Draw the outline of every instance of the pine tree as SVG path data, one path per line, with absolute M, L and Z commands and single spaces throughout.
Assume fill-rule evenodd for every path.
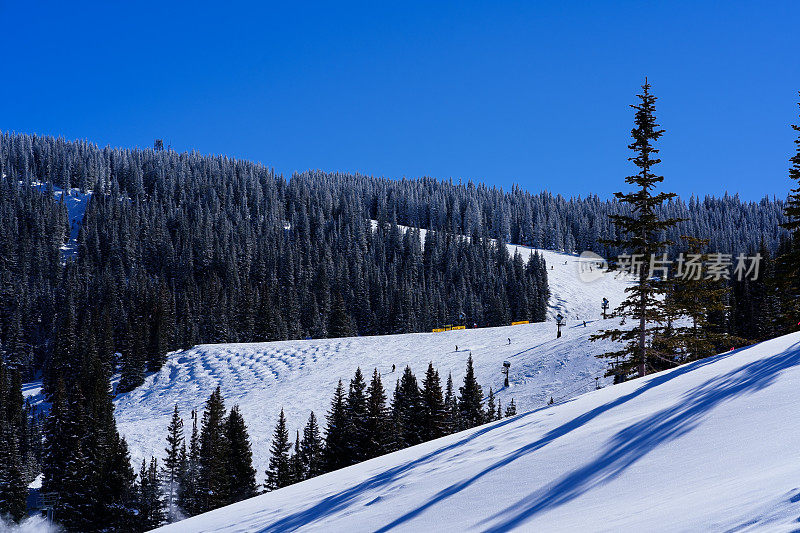
M 227 464 L 229 453 L 229 447 L 226 437 L 224 425 L 225 419 L 225 408 L 219 385 L 208 399 L 203 415 L 200 436 L 198 493 L 200 497 L 199 504 L 201 512 L 212 510 L 227 504 L 229 500 L 228 491 L 229 487 L 227 471 Z
M 237 406 L 233 406 L 231 410 L 225 425 L 226 439 L 229 451 L 227 459 L 229 489 L 228 487 L 229 504 L 255 496 L 257 492 L 257 486 L 255 478 L 256 472 L 252 464 L 252 453 L 250 440 L 245 422 Z
M 684 272 L 669 281 L 664 304 L 666 315 L 689 318 L 690 322 L 687 326 L 674 325 L 668 321 L 664 337 L 658 340 L 662 349 L 653 351 L 659 355 L 652 358 L 651 364 L 658 369 L 668 368 L 677 364 L 702 358 L 717 354 L 732 344 L 738 344 L 742 340 L 733 338 L 727 332 L 727 317 L 730 286 L 725 280 L 715 280 L 711 277 L 705 276 L 685 275 L 690 273 Z M 709 256 L 704 250 L 709 241 L 690 237 L 684 237 L 688 245 L 689 257 L 706 265 L 709 261 Z
M 159 481 L 157 462 L 156 457 L 151 457 L 150 463 L 148 468 L 147 462 L 143 459 L 139 474 L 138 493 L 138 518 L 140 526 L 143 530 L 148 531 L 156 528 L 163 524 L 165 519 L 164 503 Z
M 438 438 L 446 434 L 446 413 L 439 374 L 434 368 L 430 361 L 422 386 L 421 400 L 422 414 L 422 439 L 426 441 Z
M 506 409 L 505 413 L 505 417 L 509 417 L 517 415 L 516 414 L 516 407 L 513 397 Z
M 300 482 L 306 479 L 305 469 L 300 448 L 300 440 L 299 429 L 296 433 L 296 437 L 294 445 L 294 448 L 289 460 L 290 466 L 290 480 L 292 484 Z
M 798 137 L 794 140 L 796 147 L 796 152 L 791 159 L 791 166 L 788 176 L 798 184 L 797 188 L 791 190 L 784 208 L 784 214 L 787 220 L 782 226 L 790 232 L 791 236 L 785 252 L 779 257 L 782 273 L 782 285 L 783 305 L 785 309 L 785 315 L 782 321 L 790 331 L 797 330 L 800 326 L 800 125 L 792 125 L 793 130 L 798 133 Z
M 632 215 L 622 214 L 608 215 L 622 237 L 602 242 L 624 250 L 632 257 L 649 264 L 651 258 L 659 259 L 660 255 L 673 241 L 661 239 L 660 235 L 677 224 L 680 219 L 672 218 L 663 219 L 659 217 L 658 208 L 665 201 L 674 197 L 674 193 L 654 193 L 653 188 L 664 179 L 652 173 L 652 167 L 662 161 L 654 156 L 659 151 L 652 145 L 665 133 L 656 122 L 655 111 L 656 97 L 650 93 L 650 85 L 645 81 L 642 94 L 638 95 L 640 103 L 632 106 L 635 110 L 635 127 L 631 132 L 634 141 L 628 147 L 636 154 L 629 159 L 639 168 L 639 172 L 626 178 L 626 183 L 636 186 L 636 190 L 627 194 L 619 192 L 614 194 L 621 206 L 631 206 Z M 619 360 L 619 364 L 609 370 L 609 375 L 614 374 L 626 376 L 635 371 L 640 377 L 645 375 L 652 365 L 648 358 L 655 338 L 663 332 L 665 317 L 663 301 L 660 297 L 666 289 L 666 279 L 651 278 L 648 266 L 643 264 L 634 274 L 638 280 L 637 285 L 625 289 L 629 295 L 614 312 L 618 316 L 630 317 L 637 324 L 631 329 L 610 329 L 593 336 L 591 340 L 606 339 L 623 342 L 624 346 L 620 349 L 600 356 Z
M 309 415 L 308 421 L 304 429 L 300 450 L 306 476 L 306 478 L 312 478 L 325 472 L 325 463 L 323 455 L 324 447 L 316 417 L 313 411 Z
M 496 407 L 494 393 L 491 387 L 489 393 L 487 400 L 487 408 L 484 417 L 485 422 L 490 422 L 495 420 L 496 412 Z
M 101 528 L 105 528 L 112 531 L 130 531 L 138 528 L 138 520 L 136 506 L 137 497 L 135 483 L 136 476 L 132 465 L 127 443 L 124 438 L 118 438 L 112 444 L 108 453 L 108 463 L 104 470 L 102 490 L 108 502 L 101 518 L 98 522 Z
M 459 413 L 456 394 L 455 393 L 452 377 L 452 373 L 449 372 L 444 399 L 445 417 L 444 421 L 445 423 L 444 429 L 446 434 L 450 434 L 458 430 L 460 424 L 459 423 L 458 415 Z
M 165 449 L 166 456 L 164 460 L 163 473 L 166 496 L 166 503 L 167 521 L 172 522 L 177 521 L 181 514 L 178 509 L 178 495 L 180 491 L 180 483 L 182 475 L 182 451 L 185 445 L 183 430 L 183 421 L 179 414 L 177 403 L 174 408 L 172 417 L 167 429 L 167 446 Z
M 365 392 L 366 384 L 361 371 L 358 367 L 350 384 L 346 405 L 348 426 L 347 431 L 348 438 L 347 455 L 351 464 L 359 463 L 367 458 L 368 437 L 367 430 L 368 418 L 368 407 Z
M 406 366 L 403 374 L 396 388 L 392 404 L 392 416 L 395 432 L 395 442 L 400 449 L 418 444 L 423 441 L 423 414 L 422 401 L 417 381 L 409 366 Z
M 383 455 L 389 451 L 391 437 L 389 433 L 389 414 L 386 403 L 387 399 L 385 391 L 382 384 L 380 374 L 377 369 L 374 369 L 372 378 L 367 391 L 367 437 L 365 455 L 365 459 L 369 459 Z
M 347 433 L 348 423 L 346 404 L 343 385 L 341 380 L 339 380 L 327 417 L 327 423 L 325 433 L 325 446 L 324 450 L 325 464 L 326 471 L 332 471 L 352 464 L 349 456 L 348 437 Z
M 290 454 L 289 454 L 291 447 L 283 409 L 281 409 L 280 416 L 273 435 L 273 439 L 270 450 L 271 455 L 270 457 L 268 470 L 266 472 L 266 480 L 265 487 L 267 491 L 276 490 L 291 484 Z
M 195 411 L 192 411 L 192 422 L 193 422 L 188 453 L 186 456 L 186 466 L 183 470 L 183 475 L 180 481 L 179 506 L 181 510 L 191 516 L 202 512 L 200 501 L 200 438 L 197 421 L 197 415 Z
M 472 356 L 470 353 L 467 363 L 466 371 L 464 379 L 464 383 L 459 389 L 458 408 L 459 430 L 468 429 L 480 425 L 484 422 L 484 414 L 482 406 L 482 400 L 483 396 L 481 387 L 475 377 Z

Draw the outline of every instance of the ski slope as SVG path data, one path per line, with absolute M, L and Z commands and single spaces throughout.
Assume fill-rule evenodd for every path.
M 188 350 L 171 353 L 161 371 L 148 376 L 142 386 L 115 399 L 116 417 L 119 430 L 127 439 L 134 462 L 163 453 L 165 432 L 174 405 L 178 404 L 190 432 L 189 411 L 199 410 L 218 384 L 228 407 L 238 404 L 250 430 L 254 462 L 261 483 L 268 463 L 270 440 L 280 409 L 284 408 L 292 432 L 303 427 L 313 409 L 322 424 L 338 379 L 347 383 L 358 366 L 368 379 L 375 367 L 381 372 L 384 384 L 390 395 L 404 367 L 409 365 L 420 380 L 431 360 L 439 371 L 444 385 L 448 374 L 452 373 L 456 389 L 461 384 L 468 354 L 473 353 L 476 374 L 486 393 L 492 386 L 504 406 L 513 398 L 519 411 L 541 407 L 551 398 L 562 400 L 596 388 L 598 381 L 603 384 L 604 362 L 594 357 L 610 348 L 608 342 L 589 343 L 589 336 L 601 327 L 600 300 L 606 296 L 614 307 L 622 300 L 627 283 L 608 273 L 590 284 L 580 281 L 576 266 L 579 258 L 544 250 L 551 290 L 551 315 L 560 312 L 568 318 L 561 339 L 556 339 L 556 325 L 552 322 L 494 328 L 484 328 L 433 333 L 243 344 L 200 345 Z M 511 362 L 509 388 L 503 388 L 502 362 Z M 519 246 L 521 253 L 532 251 Z
M 399 531 L 795 531 L 800 518 L 800 425 L 797 420 L 797 392 L 800 387 L 800 332 L 740 350 L 582 395 L 571 400 L 403 450 L 161 528 L 163 532 L 188 532 Z

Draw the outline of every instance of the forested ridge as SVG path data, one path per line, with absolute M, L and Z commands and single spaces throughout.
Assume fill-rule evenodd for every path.
M 618 251 L 597 242 L 615 234 L 606 216 L 621 209 L 619 204 L 594 197 L 566 199 L 546 193 L 532 194 L 518 188 L 508 191 L 473 183 L 457 184 L 432 179 L 400 180 L 314 171 L 297 174 L 288 180 L 261 165 L 225 157 L 157 150 L 99 148 L 89 142 L 6 133 L 0 135 L 0 226 L 7 237 L 0 242 L 0 337 L 5 361 L 28 377 L 44 369 L 46 386 L 51 392 L 58 377 L 77 376 L 97 352 L 101 360 L 122 372 L 121 391 L 137 386 L 146 371 L 159 368 L 168 351 L 201 343 L 413 332 L 460 321 L 495 326 L 514 320 L 544 320 L 548 292 L 543 259 L 510 257 L 504 247 L 493 246 L 491 239 L 567 251 L 594 250 L 609 256 Z M 678 242 L 683 234 L 709 237 L 715 249 L 734 252 L 777 248 L 781 234 L 774 229 L 783 221 L 783 201 L 746 202 L 729 197 L 669 201 L 663 208 L 667 216 L 685 218 L 667 237 Z M 59 250 L 69 235 L 69 223 L 63 202 L 29 185 L 40 181 L 65 190 L 75 188 L 93 193 L 78 235 L 77 254 L 65 259 Z M 403 232 L 397 224 L 429 229 L 422 244 L 416 231 Z
M 543 259 L 510 257 L 505 248 L 492 245 L 486 233 L 468 241 L 446 232 L 428 232 L 423 243 L 415 230 L 404 232 L 390 220 L 372 229 L 373 209 L 359 190 L 337 191 L 331 184 L 299 178 L 288 181 L 262 166 L 226 158 L 148 150 L 99 150 L 86 143 L 67 143 L 58 139 L 5 134 L 0 147 L 3 178 L 2 222 L 6 234 L 19 237 L 2 241 L 2 323 L 4 359 L 28 376 L 44 368 L 46 390 L 53 391 L 57 379 L 78 376 L 95 355 L 123 373 L 118 391 L 138 386 L 145 372 L 159 368 L 169 350 L 201 343 L 414 332 L 461 320 L 486 325 L 504 324 L 513 319 L 544 320 L 548 291 Z M 65 207 L 51 195 L 29 185 L 44 181 L 62 189 L 76 188 L 93 191 L 78 237 L 77 254 L 64 260 L 59 250 L 69 232 Z

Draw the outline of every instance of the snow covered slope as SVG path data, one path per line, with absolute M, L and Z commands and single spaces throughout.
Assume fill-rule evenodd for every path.
M 291 429 L 302 428 L 312 409 L 323 422 L 335 385 L 340 378 L 347 382 L 359 366 L 368 377 L 376 367 L 382 373 L 385 387 L 391 392 L 403 368 L 408 364 L 420 379 L 431 360 L 438 369 L 444 380 L 451 371 L 456 387 L 460 386 L 468 354 L 472 352 L 478 378 L 486 391 L 492 386 L 505 406 L 513 396 L 520 411 L 543 406 L 551 396 L 556 400 L 568 398 L 595 388 L 596 378 L 603 376 L 605 363 L 594 357 L 610 348 L 607 343 L 590 343 L 587 338 L 600 327 L 600 300 L 606 296 L 614 307 L 621 301 L 627 283 L 609 274 L 591 284 L 579 281 L 575 256 L 545 251 L 552 296 L 552 312 L 560 311 L 568 318 L 562 339 L 555 340 L 556 327 L 553 322 L 505 327 L 373 337 L 289 341 L 251 344 L 202 345 L 169 355 L 167 363 L 134 391 L 118 396 L 115 401 L 118 427 L 129 443 L 134 461 L 163 453 L 165 430 L 173 407 L 177 402 L 187 422 L 190 409 L 199 410 L 216 386 L 220 384 L 227 407 L 238 403 L 248 425 L 253 443 L 254 460 L 261 482 L 268 462 L 271 434 L 281 407 L 285 409 Z M 510 388 L 503 389 L 502 362 L 511 361 Z M 393 363 L 397 370 L 391 373 Z
M 800 337 L 799 333 L 594 392 L 570 400 L 394 453 L 162 528 L 163 532 L 414 531 L 744 531 L 796 531 L 800 512 L 800 429 L 797 419 L 797 392 L 800 387 Z

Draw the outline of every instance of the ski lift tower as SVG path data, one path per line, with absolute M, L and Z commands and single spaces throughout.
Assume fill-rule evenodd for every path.
M 564 324 L 564 318 L 560 313 L 556 315 L 557 325 L 557 338 L 561 338 L 561 328 Z
M 607 311 L 609 306 L 609 302 L 607 298 L 603 297 L 602 302 L 603 319 L 607 319 Z
M 509 387 L 509 371 L 511 364 L 511 363 L 507 360 L 503 362 L 503 373 L 505 374 L 505 378 L 504 385 L 506 388 Z

